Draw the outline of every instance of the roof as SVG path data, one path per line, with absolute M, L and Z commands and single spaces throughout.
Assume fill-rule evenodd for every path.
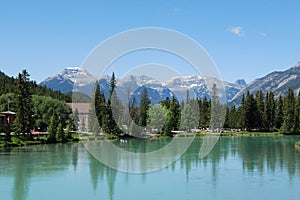
M 16 113 L 11 111 L 3 111 L 5 112 L 0 112 L 0 116 L 9 115 L 16 115 Z
M 79 113 L 85 113 L 85 114 L 89 113 L 90 105 L 90 103 L 68 103 L 68 105 L 72 108 L 72 112 L 73 110 L 74 112 L 77 107 Z

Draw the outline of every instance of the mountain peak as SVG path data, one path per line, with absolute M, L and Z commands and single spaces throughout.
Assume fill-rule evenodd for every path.
M 91 77 L 92 75 L 86 70 L 79 67 L 68 67 L 64 69 L 59 75 L 61 75 L 71 79 L 77 77 Z
M 247 84 L 245 80 L 243 79 L 239 79 L 235 81 L 235 84 L 242 85 L 242 86 L 246 86 Z
M 295 68 L 300 67 L 300 61 L 298 61 L 294 66 Z

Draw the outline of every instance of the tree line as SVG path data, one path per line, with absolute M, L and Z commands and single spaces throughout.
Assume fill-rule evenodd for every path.
M 41 96 L 49 96 L 55 99 L 58 99 L 63 101 L 70 102 L 72 101 L 72 95 L 71 93 L 67 94 L 62 93 L 59 91 L 55 91 L 45 86 L 38 85 L 35 81 L 28 80 L 28 86 L 30 87 L 33 94 Z M 10 77 L 6 75 L 2 72 L 0 70 L 0 96 L 4 94 L 13 93 L 15 93 L 16 92 L 18 88 L 17 87 L 18 78 Z
M 151 102 L 148 96 L 146 86 L 141 94 L 139 102 L 134 98 L 129 98 L 125 104 L 120 101 L 115 93 L 116 83 L 114 73 L 110 82 L 110 96 L 106 99 L 103 92 L 100 89 L 98 82 L 95 83 L 94 95 L 92 99 L 92 106 L 89 115 L 88 129 L 92 132 L 101 132 L 113 134 L 127 133 L 133 135 L 137 135 L 146 132 L 152 132 L 170 135 L 172 131 L 191 131 L 191 129 L 219 129 L 223 128 L 238 129 L 249 131 L 279 131 L 283 133 L 298 133 L 300 128 L 299 124 L 300 108 L 300 92 L 296 98 L 293 91 L 290 88 L 287 95 L 276 99 L 272 91 L 268 91 L 265 95 L 262 90 L 258 91 L 253 95 L 248 91 L 246 95 L 243 95 L 240 105 L 230 107 L 224 104 L 220 103 L 216 85 L 213 86 L 211 98 L 195 99 L 190 99 L 188 90 L 186 100 L 179 102 L 175 97 L 167 98 L 156 105 Z
M 48 131 L 47 141 L 50 142 L 65 141 L 71 138 L 71 131 L 76 129 L 71 109 L 64 100 L 60 100 L 51 96 L 54 94 L 61 94 L 48 89 L 45 90 L 53 91 L 42 95 L 40 94 L 41 90 L 37 89 L 29 79 L 30 75 L 26 70 L 23 70 L 21 74 L 20 72 L 15 83 L 13 78 L 9 79 L 14 83 L 14 89 L 7 93 L 0 95 L 0 105 L 1 111 L 10 110 L 16 113 L 12 126 L 9 124 L 1 124 L 6 126 L 0 126 L 1 131 L 5 132 L 7 141 L 11 141 L 11 133 L 13 132 L 15 137 L 31 139 L 32 137 L 32 131 L 36 130 L 44 132 Z M 63 128 L 67 129 L 66 133 L 64 132 Z M 8 84 L 9 89 L 10 84 Z
M 255 95 L 251 94 L 249 91 L 242 98 L 240 107 L 232 106 L 231 108 L 227 108 L 227 113 L 224 127 L 235 128 L 240 128 L 245 129 L 249 131 L 255 130 L 268 131 L 279 131 L 283 133 L 298 133 L 299 131 L 300 94 L 300 93 L 296 97 L 292 89 L 289 88 L 286 96 L 280 96 L 276 100 L 272 91 L 270 91 L 265 94 L 261 91 L 257 91 Z

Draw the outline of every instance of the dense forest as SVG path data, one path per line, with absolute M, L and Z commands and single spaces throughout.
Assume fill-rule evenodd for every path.
M 189 132 L 193 129 L 208 130 L 206 129 L 220 130 L 225 128 L 252 131 L 262 131 L 266 132 L 273 131 L 278 131 L 289 134 L 294 133 L 299 133 L 300 109 L 300 94 L 296 97 L 292 89 L 289 89 L 287 96 L 275 99 L 272 90 L 265 94 L 260 90 L 254 95 L 248 92 L 243 97 L 239 106 L 228 107 L 227 105 L 222 104 L 218 101 L 217 88 L 216 84 L 212 89 L 213 93 L 211 99 L 204 98 L 202 99 L 191 99 L 187 90 L 187 96 L 185 101 L 180 102 L 174 97 L 171 99 L 167 98 L 158 105 L 154 105 L 149 99 L 146 88 L 141 94 L 140 102 L 136 102 L 136 98 L 130 99 L 124 104 L 119 100 L 114 91 L 116 87 L 114 73 L 110 83 L 111 86 L 110 95 L 107 100 L 96 81 L 94 95 L 92 101 L 92 106 L 89 115 L 88 129 L 92 132 L 102 132 L 114 134 L 118 134 L 124 132 L 133 135 L 139 134 L 143 132 L 154 132 L 166 135 L 170 135 L 172 131 L 176 131 L 180 130 Z
M 53 98 L 56 99 L 62 100 L 67 102 L 71 102 L 72 100 L 72 94 L 64 94 L 59 91 L 54 91 L 47 87 L 38 85 L 35 81 L 33 81 L 27 80 L 29 81 L 28 86 L 30 87 L 33 94 L 41 96 L 48 96 Z M 7 76 L 7 75 L 0 71 L 0 96 L 4 94 L 11 93 L 15 93 L 17 89 L 17 78 Z
M 38 86 L 35 82 L 29 80 L 29 73 L 25 70 L 19 73 L 17 79 L 8 77 L 2 73 L 0 75 L 0 85 L 1 90 L 0 101 L 0 112 L 9 110 L 16 113 L 15 118 L 12 124 L 1 122 L 0 132 L 6 132 L 6 141 L 11 141 L 12 132 L 14 137 L 32 139 L 32 130 L 44 131 L 48 131 L 47 142 L 67 141 L 66 140 L 71 138 L 71 131 L 76 129 L 71 108 L 66 103 L 66 101 L 71 101 L 71 96 L 69 96 L 42 86 Z M 63 128 L 67 129 L 66 133 L 64 132 Z

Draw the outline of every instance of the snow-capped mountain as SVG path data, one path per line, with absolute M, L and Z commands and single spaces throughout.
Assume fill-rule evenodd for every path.
M 236 94 L 232 99 L 231 102 L 235 104 L 239 104 L 243 94 L 244 94 L 248 91 L 253 94 L 258 91 L 261 90 L 265 93 L 268 91 L 272 91 L 274 93 L 275 97 L 276 98 L 280 96 L 280 95 L 284 96 L 287 94 L 288 88 L 294 89 L 293 90 L 295 94 L 298 94 L 300 87 L 300 62 L 298 62 L 291 68 L 285 71 L 276 71 L 269 74 L 261 78 L 259 78 L 250 83 Z
M 178 76 L 164 82 L 161 82 L 151 77 L 143 75 L 139 76 L 130 75 L 120 79 L 117 79 L 117 95 L 122 100 L 127 100 L 130 94 L 130 98 L 135 97 L 137 102 L 139 102 L 140 95 L 144 88 L 146 87 L 150 100 L 156 103 L 168 97 L 171 98 L 174 94 L 178 100 L 185 100 L 187 90 L 189 90 L 190 98 L 203 98 L 205 97 L 210 98 L 210 91 L 212 87 L 212 83 L 214 83 L 218 86 L 222 85 L 225 89 L 225 95 L 229 100 L 243 88 L 245 87 L 245 80 L 239 80 L 234 83 L 229 83 L 225 81 L 221 81 L 213 77 L 204 77 L 196 75 L 190 76 Z M 109 85 L 110 77 L 106 76 L 96 77 L 92 75 L 85 70 L 78 67 L 73 68 L 67 68 L 62 72 L 46 79 L 43 82 L 39 83 L 55 90 L 59 90 L 65 93 L 70 92 L 73 90 L 84 93 L 90 96 L 92 95 L 95 82 L 97 79 L 101 90 L 105 95 L 107 97 L 109 93 Z
M 59 90 L 64 93 L 67 93 L 72 91 L 74 87 L 74 83 L 76 80 L 76 84 L 84 86 L 86 84 L 96 80 L 91 74 L 84 69 L 77 67 L 70 67 L 65 69 L 60 73 L 53 76 L 49 77 L 39 84 L 45 86 L 54 90 Z

